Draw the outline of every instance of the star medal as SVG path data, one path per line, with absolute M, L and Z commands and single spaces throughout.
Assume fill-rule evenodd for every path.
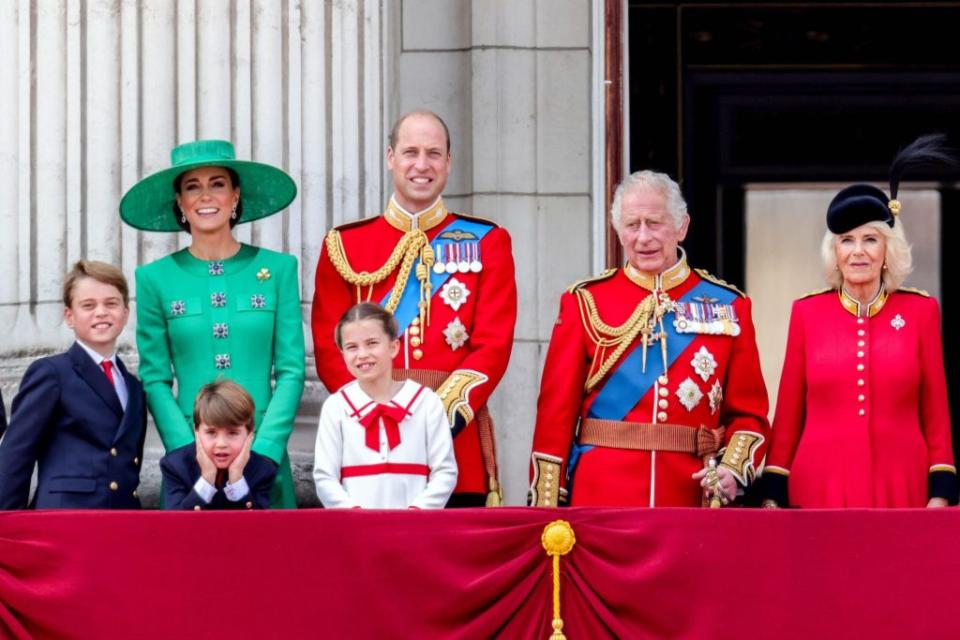
M 465 303 L 471 292 L 466 287 L 466 286 L 454 277 L 448 280 L 443 286 L 439 294 L 442 300 L 456 311 Z
M 699 350 L 694 356 L 690 363 L 696 372 L 705 383 L 712 374 L 713 374 L 717 367 L 717 363 L 713 355 L 709 352 L 705 346 L 701 346 Z
M 468 341 L 469 335 L 461 320 L 457 317 L 452 320 L 443 331 L 444 336 L 447 343 L 454 351 L 462 347 Z
M 680 402 L 688 411 L 692 411 L 702 398 L 703 394 L 697 385 L 692 379 L 688 377 L 679 386 L 676 392 Z

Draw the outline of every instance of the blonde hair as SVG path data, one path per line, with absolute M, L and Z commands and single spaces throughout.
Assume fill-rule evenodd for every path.
M 898 289 L 912 270 L 912 256 L 911 247 L 906 239 L 902 223 L 897 216 L 893 227 L 882 221 L 872 221 L 864 224 L 880 232 L 885 240 L 884 268 L 881 273 L 882 284 L 887 294 L 892 293 Z M 821 247 L 821 252 L 826 280 L 831 287 L 839 289 L 843 283 L 843 276 L 839 269 L 836 252 L 836 244 L 840 236 L 828 230 L 824 236 Z

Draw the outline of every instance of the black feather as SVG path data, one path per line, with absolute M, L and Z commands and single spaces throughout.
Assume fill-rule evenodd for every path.
M 940 169 L 957 166 L 957 159 L 956 152 L 946 145 L 947 138 L 944 133 L 922 135 L 899 151 L 892 162 L 890 169 L 890 199 L 896 198 L 900 183 L 905 174 L 920 171 L 934 169 Z

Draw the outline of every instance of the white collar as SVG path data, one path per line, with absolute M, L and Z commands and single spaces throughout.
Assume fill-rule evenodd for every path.
M 76 339 L 76 343 L 85 351 L 98 367 L 102 367 L 101 363 L 106 360 L 110 361 L 115 369 L 117 366 L 117 353 L 115 349 L 110 357 L 106 358 L 79 339 Z

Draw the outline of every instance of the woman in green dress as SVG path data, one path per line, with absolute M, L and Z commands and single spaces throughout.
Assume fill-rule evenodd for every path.
M 284 171 L 265 164 L 236 160 L 233 145 L 226 141 L 204 140 L 182 144 L 172 151 L 172 167 L 142 179 L 126 193 L 119 206 L 124 222 L 141 230 L 173 232 L 183 229 L 191 234 L 191 246 L 136 269 L 137 341 L 140 358 L 140 372 L 150 409 L 167 452 L 194 442 L 193 402 L 201 386 L 222 376 L 241 384 L 254 398 L 256 409 L 256 435 L 252 449 L 279 465 L 270 506 L 294 509 L 296 503 L 287 449 L 304 383 L 304 344 L 296 257 L 237 242 L 232 233 L 233 225 L 263 218 L 286 208 L 296 195 L 296 185 Z

